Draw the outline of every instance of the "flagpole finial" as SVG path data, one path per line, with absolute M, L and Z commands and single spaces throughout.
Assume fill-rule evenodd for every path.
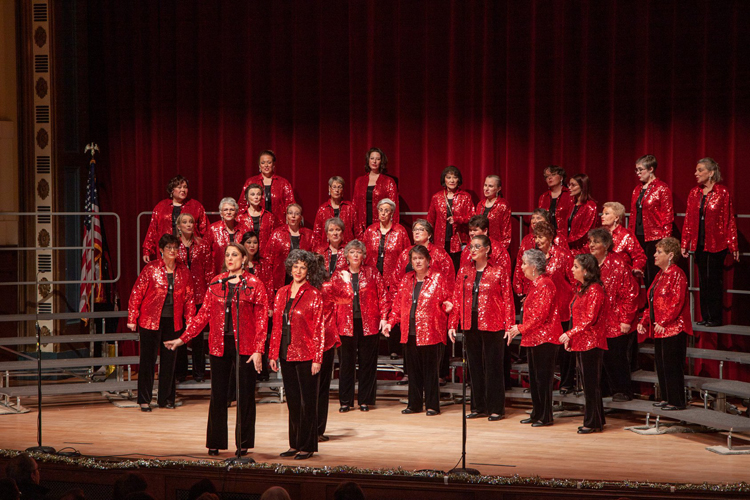
M 88 144 L 85 148 L 84 153 L 85 154 L 90 152 L 92 159 L 93 159 L 96 152 L 99 152 L 99 148 L 97 144 L 93 142 Z

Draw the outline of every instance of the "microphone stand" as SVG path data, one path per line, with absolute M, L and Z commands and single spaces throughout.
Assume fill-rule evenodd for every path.
M 237 443 L 235 456 L 224 461 L 229 464 L 242 464 L 255 463 L 254 459 L 250 457 L 242 457 L 242 430 L 240 386 L 241 377 L 240 376 L 241 363 L 240 350 L 240 292 L 243 290 L 252 290 L 253 287 L 246 286 L 243 276 L 239 275 L 240 280 L 234 290 L 237 315 L 236 327 L 237 333 L 235 340 L 236 355 L 235 359 L 236 409 L 236 416 L 235 435 Z
M 459 317 L 459 328 L 462 338 L 462 368 L 463 372 L 462 381 L 462 452 L 461 459 L 462 467 L 455 467 L 449 471 L 449 473 L 458 474 L 460 473 L 472 475 L 479 475 L 480 471 L 476 469 L 466 467 L 466 451 L 467 431 L 466 396 L 468 365 L 466 347 L 466 341 L 464 329 L 464 304 L 465 283 L 468 275 L 464 275 L 462 279 L 461 290 L 461 309 Z
M 36 335 L 37 371 L 37 378 L 38 408 L 37 431 L 37 446 L 30 447 L 25 450 L 28 452 L 33 452 L 51 454 L 55 454 L 56 450 L 52 447 L 42 445 L 42 370 L 41 361 L 42 357 L 41 344 L 41 331 L 38 320 L 38 306 L 37 309 L 37 318 L 35 326 Z

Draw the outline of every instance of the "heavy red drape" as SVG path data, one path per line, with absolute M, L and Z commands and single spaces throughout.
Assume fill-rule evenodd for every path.
M 500 174 L 505 195 L 514 211 L 531 211 L 544 187 L 540 170 L 550 163 L 562 165 L 569 173 L 588 172 L 597 201 L 618 200 L 627 206 L 635 183 L 634 160 L 646 152 L 657 155 L 659 176 L 673 188 L 677 210 L 683 213 L 697 158 L 713 156 L 719 163 L 739 213 L 750 213 L 750 198 L 743 196 L 742 163 L 750 154 L 750 65 L 750 9 L 743 1 L 508 1 L 364 0 L 360 1 L 308 0 L 267 2 L 131 1 L 112 0 L 89 3 L 92 124 L 97 124 L 104 157 L 100 161 L 100 180 L 109 196 L 102 209 L 116 211 L 124 218 L 124 276 L 119 293 L 126 298 L 136 273 L 135 217 L 164 198 L 166 181 L 178 172 L 190 178 L 190 194 L 212 211 L 223 196 L 239 196 L 244 179 L 257 172 L 257 152 L 268 147 L 278 153 L 277 172 L 291 181 L 308 220 L 327 195 L 327 177 L 341 174 L 352 188 L 354 179 L 363 173 L 365 150 L 375 145 L 389 156 L 389 172 L 398 178 L 404 210 L 426 211 L 430 195 L 439 188 L 439 172 L 450 163 L 462 169 L 465 185 L 478 199 L 485 174 Z M 750 235 L 750 222 L 740 220 L 740 230 Z M 730 287 L 744 288 L 750 281 L 744 278 Z M 734 322 L 748 320 L 735 314 Z

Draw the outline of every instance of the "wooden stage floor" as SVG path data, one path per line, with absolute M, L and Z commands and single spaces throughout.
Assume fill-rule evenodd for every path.
M 579 436 L 576 432 L 582 417 L 559 417 L 552 427 L 534 428 L 519 423 L 529 406 L 525 401 L 512 401 L 503 421 L 469 420 L 468 425 L 467 466 L 478 468 L 483 475 L 511 476 L 670 483 L 736 483 L 750 480 L 750 455 L 721 456 L 707 451 L 705 447 L 726 444 L 726 435 L 717 433 L 640 435 L 622 428 L 645 423 L 643 416 L 626 413 L 608 415 L 604 433 Z M 394 399 L 381 401 L 369 412 L 352 411 L 346 414 L 338 414 L 338 402 L 332 399 L 327 434 L 332 439 L 319 445 L 319 453 L 305 463 L 277 456 L 288 448 L 286 404 L 266 403 L 257 405 L 256 446 L 251 455 L 256 461 L 317 467 L 342 465 L 374 469 L 388 468 L 449 470 L 456 465 L 461 453 L 461 404 L 445 406 L 440 416 L 428 417 L 424 414 L 402 415 L 399 411 L 406 406 Z M 151 413 L 143 413 L 134 408 L 118 408 L 98 395 L 46 398 L 44 408 L 44 444 L 57 448 L 72 447 L 87 456 L 142 458 L 166 458 L 175 460 L 208 459 L 204 445 L 209 391 L 181 392 L 178 397 L 184 404 L 175 410 L 156 409 Z M 30 413 L 0 415 L 0 449 L 23 449 L 36 444 L 36 407 Z M 234 410 L 230 408 L 230 434 L 234 427 Z M 230 450 L 217 457 L 223 459 L 232 455 Z M 33 407 L 33 400 L 24 400 L 26 407 Z

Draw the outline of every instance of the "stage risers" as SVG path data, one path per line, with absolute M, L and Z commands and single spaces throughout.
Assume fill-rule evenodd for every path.
M 357 478 L 372 494 L 368 498 L 406 499 L 423 498 L 427 489 L 431 499 L 463 499 L 578 498 L 590 495 L 600 498 L 663 498 L 666 492 L 642 487 L 636 490 L 615 490 L 600 481 L 680 484 L 685 483 L 735 484 L 750 479 L 750 455 L 722 456 L 705 451 L 707 446 L 725 445 L 726 434 L 708 433 L 642 436 L 622 428 L 645 423 L 643 416 L 624 412 L 608 415 L 604 433 L 585 436 L 575 434 L 582 417 L 558 418 L 553 426 L 539 429 L 519 424 L 530 404 L 524 400 L 513 400 L 503 421 L 472 420 L 468 422 L 467 466 L 478 468 L 484 476 L 532 478 L 526 487 L 518 484 L 509 486 L 443 484 L 442 480 L 369 475 Z M 163 469 L 142 468 L 160 499 L 178 499 L 174 490 L 207 476 L 219 483 L 226 477 L 226 491 L 261 492 L 269 485 L 279 484 L 289 488 L 295 498 L 329 498 L 337 483 L 349 478 L 295 473 L 290 469 L 281 474 L 254 470 L 225 473 L 209 466 L 195 470 L 190 462 L 209 459 L 204 445 L 209 390 L 196 390 L 177 394 L 184 404 L 176 410 L 156 409 L 148 415 L 133 409 L 118 408 L 94 395 L 45 397 L 43 443 L 56 448 L 73 447 L 85 455 L 131 460 L 150 458 L 179 461 L 181 465 Z M 404 406 L 395 399 L 381 399 L 376 407 L 366 414 L 357 410 L 339 415 L 337 401 L 331 399 L 327 434 L 330 438 L 313 458 L 304 462 L 277 457 L 287 449 L 287 405 L 257 404 L 256 445 L 251 455 L 256 461 L 293 467 L 354 467 L 362 469 L 450 470 L 461 457 L 461 405 L 443 406 L 441 416 L 400 415 Z M 0 448 L 21 450 L 36 443 L 36 409 L 27 414 L 5 415 L 0 419 Z M 43 466 L 42 478 L 68 482 L 77 477 L 101 484 L 111 484 L 118 473 L 49 463 Z M 557 488 L 537 487 L 536 476 L 546 480 L 581 479 L 594 481 L 603 488 Z M 717 498 L 717 494 L 679 489 L 668 498 Z M 230 408 L 230 434 L 233 428 L 234 407 Z M 226 450 L 218 458 L 228 458 L 232 453 Z M 747 444 L 736 436 L 736 446 Z M 733 498 L 748 498 L 748 492 Z

